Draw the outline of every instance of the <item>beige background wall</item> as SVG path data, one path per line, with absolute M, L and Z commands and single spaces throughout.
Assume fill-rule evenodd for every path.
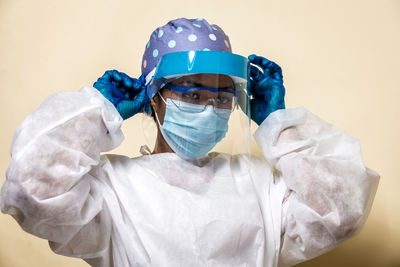
M 59 91 L 76 90 L 85 85 L 91 85 L 105 70 L 115 68 L 137 78 L 140 73 L 140 62 L 144 47 L 152 31 L 169 20 L 182 16 L 191 18 L 204 17 L 210 22 L 220 25 L 230 37 L 234 51 L 245 56 L 255 52 L 281 64 L 284 71 L 288 107 L 303 106 L 360 139 L 366 164 L 380 173 L 382 177 L 371 214 L 362 232 L 356 237 L 329 253 L 300 266 L 400 266 L 400 202 L 399 198 L 400 148 L 399 104 L 400 54 L 400 0 L 354 1 L 288 0 L 278 1 L 244 0 L 240 1 L 214 0 L 197 1 L 189 0 L 149 0 L 145 1 L 77 0 L 66 1 L 44 0 L 0 0 L 0 125 L 1 129 L 0 150 L 0 184 L 5 178 L 5 171 L 10 161 L 9 148 L 15 127 L 50 94 Z M 13 218 L 0 214 L 0 267 L 42 266 L 87 266 L 83 261 L 59 256 L 52 253 L 46 242 L 23 232 Z M 124 124 L 126 140 L 116 152 L 133 156 L 138 155 L 139 146 L 145 142 L 139 115 Z

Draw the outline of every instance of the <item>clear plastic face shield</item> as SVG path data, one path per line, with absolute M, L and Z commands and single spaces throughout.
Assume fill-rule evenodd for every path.
M 220 175 L 232 174 L 231 168 L 235 168 L 235 174 L 248 173 L 248 155 L 250 155 L 250 135 L 249 102 L 247 89 L 249 73 L 249 62 L 247 58 L 235 54 L 211 51 L 189 51 L 166 54 L 160 59 L 154 72 L 147 77 L 148 83 L 147 91 L 150 98 L 156 100 L 157 105 L 154 116 L 162 136 L 171 149 L 184 161 L 193 163 L 211 168 L 214 172 L 218 170 Z M 157 128 L 152 117 L 146 116 L 144 126 L 145 134 L 149 144 L 155 144 Z M 223 166 L 230 167 L 225 170 Z

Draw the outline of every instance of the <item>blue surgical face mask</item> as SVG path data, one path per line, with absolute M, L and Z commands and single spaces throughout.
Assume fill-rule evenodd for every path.
M 231 110 L 217 109 L 217 115 L 212 105 L 202 106 L 204 105 L 197 105 L 175 100 L 173 102 L 168 98 L 166 102 L 166 110 L 163 125 L 160 124 L 157 114 L 156 117 L 161 133 L 168 144 L 181 158 L 196 158 L 204 155 L 210 151 L 220 141 L 224 138 L 228 129 L 228 122 Z M 175 105 L 178 104 L 179 108 Z

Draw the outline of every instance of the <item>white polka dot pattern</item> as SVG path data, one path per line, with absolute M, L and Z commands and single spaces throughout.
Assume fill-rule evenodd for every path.
M 191 34 L 188 36 L 188 40 L 192 42 L 196 41 L 197 40 L 197 36 L 193 34 Z
M 154 49 L 153 52 L 153 57 L 157 57 L 159 53 L 158 49 Z
M 168 42 L 169 49 L 170 48 L 172 48 L 176 46 L 176 41 L 174 40 L 172 40 Z
M 198 50 L 207 51 L 215 51 L 232 52 L 228 37 L 225 34 L 221 28 L 214 24 L 209 24 L 206 20 L 201 18 L 193 19 L 180 18 L 169 22 L 165 25 L 157 28 L 152 34 L 149 41 L 147 42 L 142 62 L 142 73 L 146 74 L 154 68 L 161 57 L 165 54 L 180 51 L 194 51 Z

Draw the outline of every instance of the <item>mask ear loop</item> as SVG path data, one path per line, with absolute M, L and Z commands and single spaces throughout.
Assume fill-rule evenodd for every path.
M 164 105 L 167 105 L 167 102 L 166 101 L 159 91 L 156 93 L 161 97 L 162 101 L 166 104 Z

